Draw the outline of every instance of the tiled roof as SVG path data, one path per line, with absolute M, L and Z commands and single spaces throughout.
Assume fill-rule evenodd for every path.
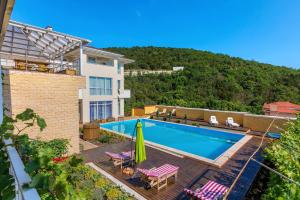
M 271 103 L 268 104 L 266 102 L 263 107 L 264 110 L 269 111 L 270 111 L 272 106 L 273 107 L 277 110 L 274 110 L 274 111 L 282 113 L 290 113 L 292 114 L 300 112 L 300 105 L 295 104 L 288 102 L 275 102 Z

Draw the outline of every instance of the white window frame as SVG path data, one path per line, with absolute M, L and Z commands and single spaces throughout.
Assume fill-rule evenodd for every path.
M 109 77 L 98 77 L 90 76 L 89 79 L 89 87 L 90 95 L 93 96 L 110 96 L 112 95 L 113 85 L 113 79 Z M 104 88 L 99 87 L 91 86 L 91 79 L 95 79 L 97 81 L 95 82 L 102 80 L 104 81 Z M 108 84 L 112 87 L 108 88 L 107 87 L 107 80 L 110 80 L 110 84 Z M 93 91 L 95 92 L 92 92 Z

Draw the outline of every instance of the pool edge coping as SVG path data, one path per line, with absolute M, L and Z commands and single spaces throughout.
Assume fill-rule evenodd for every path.
M 215 159 L 214 160 L 197 155 L 180 150 L 170 147 L 156 143 L 146 140 L 144 140 L 145 144 L 148 146 L 172 155 L 180 157 L 184 156 L 201 161 L 206 163 L 220 168 L 242 147 L 254 136 L 247 135 L 241 132 L 231 132 L 228 130 L 223 132 L 225 132 L 242 135 L 245 136 L 242 138 L 228 149 L 225 151 Z M 120 135 L 130 139 L 133 138 L 130 136 L 119 132 L 104 128 L 100 126 L 99 127 L 100 129 Z M 195 127 L 197 126 L 195 126 L 184 124 L 179 124 L 181 125 Z M 168 122 L 165 123 L 177 124 L 178 126 L 178 123 Z M 166 121 L 155 120 L 154 121 L 164 122 Z M 123 120 L 126 121 L 135 120 L 133 119 L 129 119 L 131 120 Z M 150 118 L 144 118 L 143 116 L 143 119 L 148 119 Z M 214 128 L 214 130 L 219 130 L 216 128 Z M 112 123 L 116 123 L 114 122 L 109 122 Z M 173 154 L 178 154 L 176 155 Z

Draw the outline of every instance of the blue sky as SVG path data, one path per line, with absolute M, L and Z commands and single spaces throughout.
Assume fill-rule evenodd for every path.
M 210 51 L 278 65 L 283 65 L 300 69 L 300 1 L 296 0 L 198 0 L 98 0 L 78 1 L 74 0 L 16 0 L 15 7 L 13 11 L 12 19 L 23 22 L 43 27 L 47 25 L 52 25 L 54 30 L 71 34 L 93 40 L 92 46 L 101 47 L 107 47 L 116 46 L 120 47 L 143 46 L 158 46 L 191 48 Z

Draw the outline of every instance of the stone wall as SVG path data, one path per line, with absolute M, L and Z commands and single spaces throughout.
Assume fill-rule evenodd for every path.
M 167 113 L 168 113 L 172 111 L 174 109 L 176 109 L 176 106 L 170 106 L 160 105 L 155 106 L 158 108 L 158 111 L 162 112 L 165 108 Z
M 145 110 L 142 108 L 133 108 L 132 111 L 132 115 L 133 117 L 144 116 L 145 114 Z
M 176 110 L 176 117 L 179 118 L 184 118 L 185 116 L 186 115 L 188 119 L 197 120 L 203 120 L 204 118 L 204 111 L 208 110 L 206 109 L 194 108 L 190 108 L 178 107 Z
M 85 87 L 85 77 L 73 76 L 61 74 L 54 74 L 22 71 L 10 70 L 5 70 L 4 73 L 3 98 L 5 107 L 9 109 L 8 115 L 15 115 L 22 112 L 27 108 L 31 108 L 38 114 L 45 119 L 47 125 L 46 129 L 42 132 L 36 127 L 26 131 L 31 138 L 39 138 L 46 141 L 57 138 L 69 139 L 71 146 L 68 153 L 79 153 L 79 117 L 78 94 L 78 90 Z
M 148 115 L 146 114 L 151 114 L 156 112 L 156 106 L 154 105 L 147 105 L 149 106 L 144 106 L 145 114 Z
M 198 108 L 190 108 L 171 106 L 158 105 L 154 106 L 147 106 L 143 109 L 144 108 L 133 109 L 133 116 L 141 116 L 153 113 L 157 107 L 160 112 L 166 108 L 168 112 L 175 108 L 176 110 L 176 118 L 181 118 L 183 119 L 186 115 L 188 119 L 195 120 L 202 120 L 208 123 L 210 116 L 216 116 L 217 120 L 222 124 L 225 124 L 228 117 L 232 117 L 234 120 L 236 122 L 242 126 L 251 129 L 252 131 L 256 131 L 265 132 L 268 128 L 270 124 L 274 118 L 274 122 L 270 130 L 272 132 L 281 132 L 286 127 L 286 123 L 291 120 L 295 120 L 295 118 L 280 117 L 272 116 L 260 115 L 256 115 L 245 112 L 225 111 L 217 110 L 213 110 Z
M 258 115 L 246 114 L 243 118 L 243 126 L 252 130 L 264 132 L 267 130 L 273 120 L 274 119 L 275 119 L 270 129 L 270 132 L 281 132 L 286 126 L 288 121 L 293 120 L 292 118 L 282 117 L 266 116 L 262 115 Z

